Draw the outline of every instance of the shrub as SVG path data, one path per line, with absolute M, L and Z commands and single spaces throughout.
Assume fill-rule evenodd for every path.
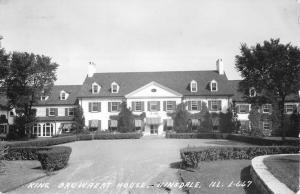
M 91 134 L 81 134 L 77 135 L 77 141 L 84 140 L 92 140 L 93 139 L 93 135 Z
M 166 138 L 170 138 L 183 139 L 219 139 L 223 138 L 223 134 L 219 133 L 166 133 Z
M 203 102 L 201 112 L 200 110 L 200 115 L 202 115 L 201 120 L 200 126 L 199 128 L 199 132 L 211 132 L 213 129 L 212 117 L 207 107 L 206 103 Z
M 73 136 L 59 137 L 54 138 L 40 139 L 29 141 L 23 141 L 10 143 L 6 144 L 10 147 L 40 147 L 49 146 L 66 143 L 76 141 L 77 138 L 74 134 Z
M 233 113 L 234 112 L 230 109 L 227 109 L 227 111 L 224 115 L 224 113 L 220 113 L 220 128 L 221 132 L 226 133 L 230 133 L 234 131 L 238 131 L 239 127 L 240 127 L 240 123 L 237 118 L 237 114 Z
M 138 139 L 143 135 L 140 133 L 98 133 L 94 135 L 94 139 Z
M 274 154 L 293 153 L 299 153 L 299 147 L 285 146 L 254 146 L 252 147 L 246 146 L 244 147 L 212 147 L 206 148 L 202 147 L 186 148 L 180 150 L 180 155 L 184 166 L 190 167 L 197 168 L 202 161 L 228 160 L 235 159 L 251 159 L 257 156 L 264 155 Z
M 1 161 L 4 160 L 6 155 L 7 155 L 7 151 L 8 147 L 1 143 L 0 144 L 0 174 L 5 172 L 5 164 Z
M 69 159 L 70 153 L 71 155 L 72 150 L 70 147 L 62 146 L 56 146 L 58 147 L 53 147 L 52 149 L 40 151 L 38 153 L 38 159 L 40 162 L 43 169 L 49 171 L 58 170 L 64 168 L 67 164 Z
M 38 160 L 38 152 L 44 150 L 48 150 L 52 148 L 50 147 L 11 147 L 10 149 L 9 147 L 7 154 L 5 155 L 5 159 L 8 160 Z

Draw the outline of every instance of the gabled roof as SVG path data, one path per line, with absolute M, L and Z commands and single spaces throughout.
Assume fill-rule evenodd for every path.
M 51 90 L 51 91 L 46 95 L 50 97 L 46 100 L 44 101 L 40 101 L 40 99 L 37 104 L 35 104 L 36 106 L 51 105 L 72 105 L 76 103 L 78 93 L 81 87 L 81 85 L 54 85 Z M 65 100 L 60 100 L 60 92 L 63 91 L 64 91 L 68 93 L 69 95 L 67 99 Z
M 122 97 L 153 81 L 179 93 L 185 96 L 208 96 L 229 95 L 233 94 L 228 84 L 228 80 L 225 74 L 221 75 L 216 71 L 167 71 L 163 72 L 134 72 L 112 73 L 95 73 L 92 78 L 87 76 L 80 91 L 78 94 L 79 97 Z M 91 90 L 91 86 L 93 82 L 97 82 L 102 86 L 101 90 L 99 94 L 92 94 Z M 209 82 L 215 79 L 218 83 L 218 92 L 211 92 L 209 89 Z M 120 88 L 118 93 L 111 93 L 111 83 L 115 81 L 119 84 Z M 193 80 L 197 81 L 198 88 L 197 92 L 190 92 L 190 82 Z
M 242 97 L 245 95 L 237 89 L 239 89 L 239 84 L 241 80 L 229 80 L 228 82 L 232 91 L 234 94 L 232 98 L 233 101 L 240 102 L 246 102 L 246 99 Z M 291 94 L 286 97 L 286 102 L 300 102 L 300 97 L 299 99 L 298 93 L 293 93 L 295 94 Z

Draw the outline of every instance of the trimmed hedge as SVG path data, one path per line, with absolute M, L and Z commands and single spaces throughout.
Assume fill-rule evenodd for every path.
M 47 150 L 51 149 L 51 147 L 11 147 L 13 148 L 9 148 L 7 153 L 4 158 L 6 159 L 4 160 L 38 160 L 38 151 Z
M 197 168 L 202 161 L 228 160 L 235 159 L 251 159 L 257 156 L 264 155 L 278 154 L 299 153 L 299 147 L 287 146 L 246 146 L 244 147 L 211 147 L 207 148 L 203 147 L 184 148 L 180 150 L 180 154 L 182 161 L 185 166 L 190 167 Z
M 24 141 L 9 143 L 7 143 L 7 146 L 12 147 L 40 147 L 56 145 L 71 142 L 76 141 L 77 137 L 74 135 L 75 136 L 58 137 L 54 138 L 40 139 L 29 141 Z
M 141 138 L 142 134 L 140 133 L 97 133 L 94 135 L 94 139 L 137 139 Z
M 183 139 L 221 139 L 226 138 L 227 134 L 217 133 L 166 133 L 166 138 L 170 138 Z
M 257 137 L 250 136 L 238 135 L 234 135 L 230 134 L 232 135 L 228 135 L 227 139 L 237 141 L 244 142 L 256 145 L 272 146 L 273 145 L 286 145 L 299 146 L 300 142 L 300 139 L 296 140 L 284 140 L 286 141 L 270 139 Z
M 52 147 L 52 149 L 45 150 L 41 151 L 38 152 L 38 160 L 40 161 L 42 168 L 43 169 L 49 171 L 58 170 L 64 168 L 67 164 L 72 150 L 70 147 L 62 146 L 55 146 L 57 147 Z
M 91 134 L 81 134 L 77 135 L 77 141 L 86 140 L 92 140 L 93 139 L 93 135 Z

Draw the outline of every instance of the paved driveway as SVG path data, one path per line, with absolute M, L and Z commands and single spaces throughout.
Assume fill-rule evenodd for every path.
M 148 186 L 163 181 L 178 181 L 176 174 L 177 168 L 170 168 L 170 164 L 180 161 L 179 149 L 188 146 L 202 146 L 225 145 L 231 142 L 224 140 L 192 139 L 175 139 L 153 138 L 149 137 L 136 140 L 103 140 L 81 141 L 65 144 L 66 145 L 72 147 L 72 153 L 70 158 L 68 167 L 57 172 L 50 176 L 35 181 L 34 184 L 28 184 L 12 192 L 13 193 L 150 193 L 154 191 L 153 189 L 137 189 L 137 187 L 142 187 L 143 184 Z M 135 183 L 134 189 L 127 188 L 126 183 Z

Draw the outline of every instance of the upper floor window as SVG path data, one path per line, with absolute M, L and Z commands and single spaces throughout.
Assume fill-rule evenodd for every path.
M 285 114 L 286 113 L 293 113 L 294 109 L 295 111 L 297 107 L 296 104 L 286 104 L 284 107 Z
M 48 98 L 48 96 L 46 96 L 42 95 L 40 98 L 41 101 L 46 101 Z
M 95 93 L 93 94 L 98 93 L 100 92 L 100 87 L 97 83 L 93 83 L 92 86 L 92 93 Z
M 66 100 L 68 95 L 65 91 L 61 91 L 60 96 L 60 100 Z
M 89 112 L 101 112 L 101 102 L 89 102 Z
M 150 111 L 159 111 L 160 107 L 159 108 L 160 104 L 160 101 L 150 101 L 148 105 L 149 107 L 148 106 L 149 110 Z
M 56 109 L 54 108 L 49 108 L 49 116 L 55 116 Z
M 13 117 L 14 116 L 14 112 L 12 111 L 10 111 L 10 116 Z
M 118 111 L 119 111 L 120 102 L 112 102 L 111 105 L 111 111 L 114 111 L 112 112 L 116 111 L 115 112 Z
M 74 108 L 68 108 L 68 116 L 74 116 Z
M 249 96 L 251 97 L 255 97 L 256 95 L 256 91 L 254 87 L 251 87 L 249 90 Z
M 263 109 L 263 113 L 270 113 L 271 109 L 271 105 L 269 104 L 264 104 L 262 108 Z
M 119 91 L 119 85 L 115 82 L 114 81 L 111 85 L 111 92 L 114 93 L 118 93 Z
M 198 102 L 196 101 L 191 101 L 191 110 L 198 110 Z
M 191 80 L 190 86 L 191 92 L 197 92 L 197 83 L 194 79 L 192 82 Z
M 216 81 L 214 80 L 212 80 L 211 83 L 211 88 L 210 86 L 211 90 L 212 91 L 218 91 L 218 86 Z
M 237 112 L 241 114 L 244 114 L 249 113 L 249 105 L 247 104 L 239 104 L 241 105 L 237 105 Z

